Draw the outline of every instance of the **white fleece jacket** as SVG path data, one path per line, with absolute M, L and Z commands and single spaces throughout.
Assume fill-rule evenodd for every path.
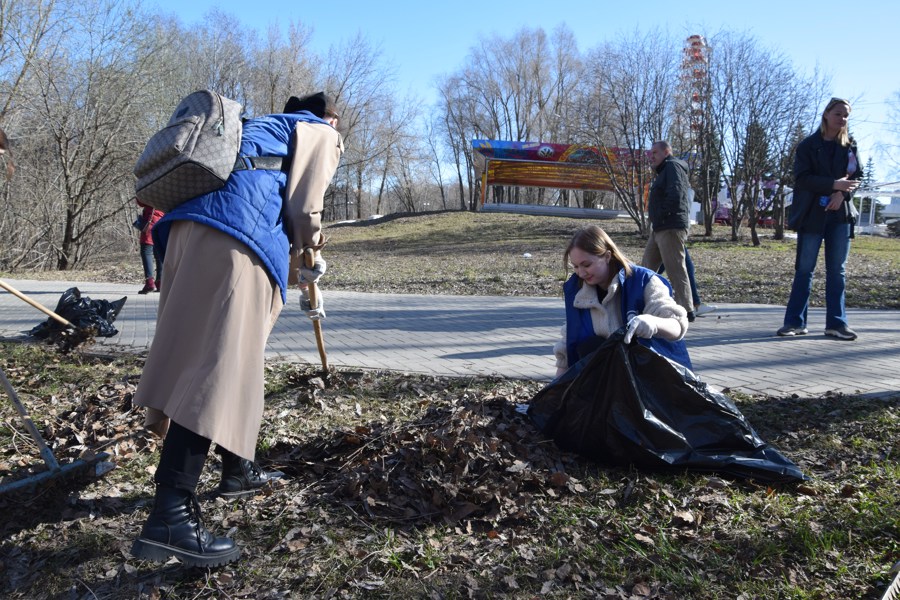
M 583 284 L 577 292 L 573 302 L 575 307 L 581 309 L 589 309 L 594 333 L 605 338 L 623 326 L 620 288 L 618 278 L 614 279 L 601 303 L 597 296 L 597 286 L 587 284 Z M 658 317 L 676 319 L 680 328 L 680 335 L 674 341 L 682 339 L 688 328 L 687 311 L 678 305 L 666 286 L 658 277 L 652 277 L 644 289 L 645 313 Z M 557 368 L 568 368 L 566 348 L 566 324 L 561 327 L 561 337 L 553 346 Z

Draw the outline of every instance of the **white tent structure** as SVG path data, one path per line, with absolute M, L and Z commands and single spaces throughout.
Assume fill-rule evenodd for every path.
M 772 182 L 767 182 L 762 185 L 760 196 L 757 199 L 757 205 L 759 209 L 766 210 L 771 207 L 772 200 L 764 198 L 766 190 L 774 190 L 777 186 Z M 729 188 L 723 185 L 720 189 L 716 198 L 717 206 L 722 207 L 732 208 L 732 201 Z M 785 200 L 785 206 L 789 206 L 792 201 L 793 188 L 784 186 Z M 738 184 L 737 189 L 738 196 L 742 194 L 746 184 Z
M 865 214 L 861 214 L 857 229 L 862 233 L 876 233 L 884 229 L 884 225 L 875 224 L 875 210 L 876 202 L 882 203 L 881 217 L 887 222 L 891 222 L 900 218 L 900 181 L 875 183 L 863 188 L 858 189 L 855 198 L 870 197 L 877 201 L 871 203 L 869 211 Z M 882 200 L 888 200 L 886 206 Z
M 894 196 L 896 197 L 891 197 L 890 202 L 882 208 L 882 217 L 886 220 L 892 221 L 900 218 L 900 196 Z
M 720 220 L 725 220 L 730 219 L 730 211 L 733 205 L 729 188 L 723 185 L 720 189 L 715 200 L 715 219 Z M 772 194 L 778 185 L 773 181 L 768 182 L 764 182 L 757 200 L 757 208 L 761 211 L 771 210 L 773 201 Z M 790 206 L 792 202 L 793 190 L 791 187 L 784 186 L 785 206 Z M 738 184 L 736 193 L 740 196 L 743 192 L 745 184 Z M 772 190 L 767 199 L 766 195 L 766 191 Z M 699 205 L 695 205 L 696 210 L 699 214 Z

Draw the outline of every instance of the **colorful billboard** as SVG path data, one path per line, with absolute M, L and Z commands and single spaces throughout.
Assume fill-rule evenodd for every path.
M 491 140 L 473 140 L 473 149 L 485 159 L 485 166 L 480 169 L 485 186 L 500 185 L 511 185 L 566 189 L 595 190 L 614 190 L 613 183 L 608 166 L 612 164 L 621 175 L 619 185 L 624 185 L 634 168 L 646 163 L 645 152 L 619 148 L 602 148 L 578 144 L 557 144 L 542 142 L 518 142 Z

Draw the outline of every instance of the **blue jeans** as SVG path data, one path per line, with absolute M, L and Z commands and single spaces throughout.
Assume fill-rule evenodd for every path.
M 813 276 L 820 248 L 824 240 L 825 252 L 826 282 L 825 290 L 826 308 L 826 329 L 833 329 L 848 325 L 845 307 L 845 266 L 850 246 L 850 223 L 839 222 L 840 217 L 834 213 L 829 213 L 826 218 L 824 233 L 798 232 L 794 279 L 784 318 L 784 326 L 793 327 L 806 327 L 809 299 L 811 293 Z
M 159 279 L 159 275 L 161 270 L 161 266 L 155 251 L 154 245 L 150 244 L 141 244 L 140 246 L 141 256 L 145 279 L 154 277 L 154 266 L 155 268 L 156 279 Z

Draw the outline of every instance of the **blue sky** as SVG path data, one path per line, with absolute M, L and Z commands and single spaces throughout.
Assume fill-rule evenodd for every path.
M 261 32 L 271 24 L 297 18 L 313 28 L 312 44 L 318 53 L 361 32 L 382 48 L 385 58 L 396 65 L 400 92 L 409 90 L 429 101 L 433 96 L 429 86 L 436 76 L 457 70 L 480 36 L 496 34 L 507 38 L 523 27 L 540 27 L 549 32 L 564 22 L 575 35 L 582 52 L 622 32 L 660 28 L 680 39 L 694 33 L 709 35 L 724 29 L 751 33 L 765 46 L 783 51 L 799 69 L 812 71 L 817 65 L 832 77 L 832 94 L 853 100 L 851 128 L 860 145 L 861 156 L 875 158 L 877 179 L 883 180 L 889 175 L 874 152 L 878 142 L 897 142 L 884 133 L 890 95 L 900 89 L 900 62 L 897 57 L 897 39 L 900 35 L 900 3 L 896 0 L 858 0 L 854 2 L 831 0 L 758 0 L 754 2 L 731 2 L 727 0 L 645 1 L 571 0 L 564 2 L 529 0 L 430 0 L 349 0 L 345 1 L 269 0 L 258 5 L 238 0 L 145 0 L 145 6 L 176 15 L 186 26 L 199 21 L 212 7 L 228 13 Z

